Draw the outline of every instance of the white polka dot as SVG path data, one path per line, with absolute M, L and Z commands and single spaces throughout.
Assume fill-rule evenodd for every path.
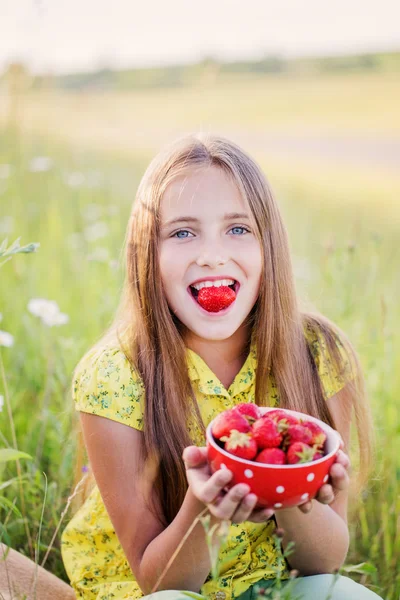
M 274 506 L 276 508 L 280 508 L 282 507 L 282 503 L 275 503 Z
M 307 476 L 307 481 L 311 482 L 312 481 L 314 480 L 315 476 L 315 474 L 313 473 L 309 473 Z
M 329 477 L 329 475 L 326 475 L 323 480 L 324 484 L 325 483 L 328 481 Z
M 252 478 L 254 475 L 253 471 L 250 469 L 246 469 L 244 472 L 245 477 L 250 478 Z
M 309 495 L 308 493 L 304 493 L 301 497 L 302 500 L 304 500 L 308 499 Z
M 227 469 L 227 466 L 223 463 L 220 464 L 220 469 Z
M 282 486 L 278 486 L 276 489 L 276 492 L 279 493 L 283 493 L 285 490 L 286 489 Z

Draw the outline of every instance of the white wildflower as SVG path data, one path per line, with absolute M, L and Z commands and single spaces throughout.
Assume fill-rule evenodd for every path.
M 14 343 L 14 338 L 10 333 L 3 331 L 0 330 L 0 346 L 9 347 L 11 347 Z
M 14 228 L 14 218 L 11 216 L 4 216 L 0 221 L 0 234 L 7 234 L 5 235 L 12 233 L 12 232 Z
M 0 412 L 2 412 L 4 404 L 4 396 L 2 395 L 0 395 Z
M 94 203 L 89 203 L 83 208 L 82 213 L 85 220 L 90 221 L 95 221 L 101 218 L 103 211 L 102 206 L 99 205 Z
M 7 164 L 0 164 L 0 179 L 6 179 L 11 175 L 12 169 L 11 165 Z
M 110 254 L 108 249 L 104 247 L 95 247 L 93 251 L 88 257 L 88 261 L 107 262 L 110 258 Z
M 86 179 L 84 174 L 80 172 L 72 172 L 65 176 L 64 180 L 66 184 L 70 187 L 75 188 L 83 186 L 85 183 Z
M 49 327 L 56 326 L 60 326 L 68 323 L 69 322 L 69 318 L 67 314 L 59 312 L 58 314 L 53 315 L 49 315 L 42 318 L 43 323 L 47 326 Z
M 34 315 L 40 318 L 45 325 L 49 327 L 63 325 L 70 321 L 68 315 L 61 313 L 57 303 L 55 301 L 37 298 L 39 299 L 31 299 L 28 304 L 28 310 Z
M 94 223 L 85 228 L 84 232 L 85 238 L 89 241 L 94 241 L 98 239 L 102 238 L 108 235 L 109 231 L 108 225 L 104 222 L 98 222 Z
M 32 172 L 42 172 L 49 171 L 53 166 L 53 161 L 51 158 L 44 156 L 38 156 L 30 160 L 29 166 L 29 170 Z

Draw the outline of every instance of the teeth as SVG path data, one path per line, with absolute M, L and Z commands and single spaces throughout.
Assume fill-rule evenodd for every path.
M 191 287 L 193 287 L 197 290 L 199 290 L 203 288 L 204 287 L 210 287 L 214 286 L 216 287 L 233 285 L 236 281 L 232 279 L 220 279 L 222 280 L 208 281 L 203 281 L 192 285 Z

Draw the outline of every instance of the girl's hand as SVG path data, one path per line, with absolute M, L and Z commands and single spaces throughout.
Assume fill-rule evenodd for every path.
M 243 483 L 235 485 L 226 493 L 224 489 L 232 477 L 232 472 L 227 469 L 221 469 L 212 474 L 207 461 L 207 447 L 188 446 L 183 452 L 183 459 L 185 464 L 188 483 L 194 496 L 208 507 L 210 513 L 215 517 L 222 520 L 229 520 L 234 523 L 239 523 L 245 521 L 251 521 L 257 523 L 265 522 L 274 514 L 274 510 L 264 509 L 254 510 L 257 500 L 257 495 L 249 493 L 250 487 Z
M 349 473 L 350 465 L 350 460 L 347 454 L 343 450 L 344 444 L 342 439 L 335 463 L 331 467 L 329 472 L 330 478 L 330 483 L 324 484 L 320 489 L 315 499 L 324 504 L 331 504 L 335 498 L 335 493 L 348 488 L 350 483 Z M 308 501 L 298 507 L 302 512 L 306 513 L 310 511 L 312 507 L 312 501 Z

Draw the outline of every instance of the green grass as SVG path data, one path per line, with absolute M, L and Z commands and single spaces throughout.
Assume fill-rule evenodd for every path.
M 0 328 L 15 335 L 15 346 L 1 349 L 19 449 L 30 454 L 34 460 L 21 462 L 25 512 L 33 542 L 38 536 L 47 478 L 47 495 L 42 524 L 39 564 L 43 558 L 71 491 L 75 444 L 71 431 L 73 421 L 70 388 L 72 370 L 83 353 L 107 326 L 117 305 L 123 274 L 119 261 L 129 213 L 136 189 L 149 157 L 145 155 L 123 158 L 90 153 L 38 139 L 0 136 L 0 164 L 12 164 L 11 176 L 0 180 L 0 238 L 8 236 L 10 242 L 21 235 L 21 244 L 40 242 L 38 253 L 16 256 L 1 268 L 0 311 L 3 316 Z M 397 393 L 400 388 L 400 376 L 397 361 L 400 356 L 398 294 L 400 290 L 397 251 L 400 183 L 366 185 L 363 179 L 338 177 L 334 180 L 312 172 L 291 173 L 263 163 L 281 206 L 289 232 L 298 292 L 305 306 L 316 307 L 347 332 L 360 354 L 374 416 L 377 440 L 374 475 L 362 498 L 353 500 L 350 525 L 353 538 L 347 564 L 369 562 L 377 569 L 373 575 L 353 575 L 389 600 L 397 600 L 400 593 L 400 531 L 399 527 L 400 431 Z M 30 298 L 53 299 L 69 317 L 69 324 L 48 329 L 26 310 Z M 0 523 L 4 523 L 13 547 L 30 555 L 24 518 L 0 508 Z M 57 537 L 46 564 L 49 570 L 66 580 Z M 30 172 L 29 161 L 36 156 L 51 156 L 54 165 L 47 172 Z M 90 223 L 105 222 L 109 232 L 102 238 L 92 241 L 83 235 Z M 13 441 L 5 405 L 0 413 L 1 447 Z M 15 481 L 0 492 L 22 510 L 19 488 Z M 15 462 L 0 465 L 0 482 L 10 481 L 17 474 Z M 0 394 L 5 395 L 4 383 L 0 375 Z M 89 260 L 97 252 L 101 260 Z

